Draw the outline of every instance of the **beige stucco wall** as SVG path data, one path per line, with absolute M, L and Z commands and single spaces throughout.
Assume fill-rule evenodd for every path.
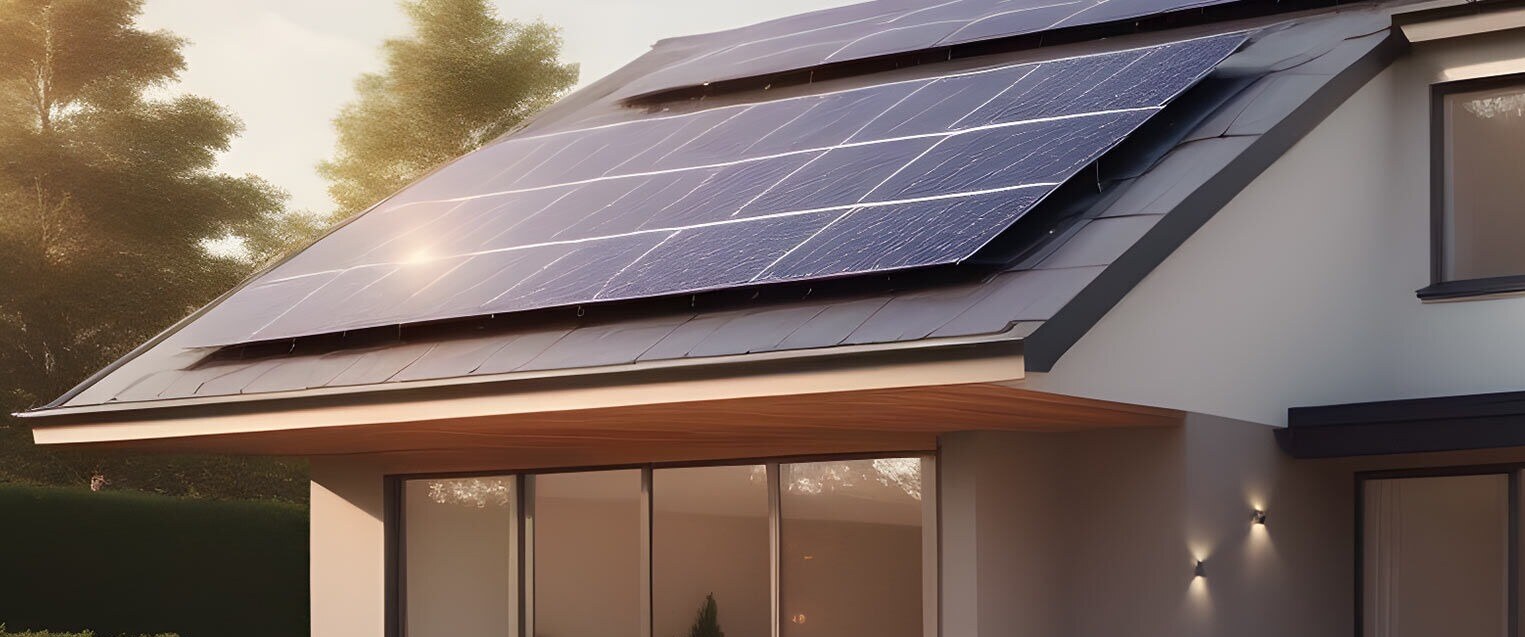
M 1193 415 L 1182 428 L 1045 434 L 986 432 L 949 435 L 943 441 L 943 637 L 1117 635 L 1179 637 L 1195 635 L 1276 636 L 1347 636 L 1352 628 L 1353 500 L 1350 469 L 1339 464 L 1292 461 L 1278 452 L 1268 426 Z M 1255 528 L 1249 520 L 1256 506 L 1268 510 L 1268 525 Z M 1205 560 L 1207 577 L 1192 577 L 1196 559 Z
M 310 519 L 310 570 L 312 637 L 376 637 L 385 634 L 385 567 L 384 478 L 375 465 L 362 459 L 315 459 L 311 462 Z
M 1519 338 L 1519 326 L 1525 323 L 1525 297 L 1428 304 L 1417 300 L 1414 291 L 1429 284 L 1430 83 L 1525 71 L 1525 31 L 1516 30 L 1423 44 L 1368 83 L 1237 196 L 1140 283 L 1058 362 L 1050 374 L 1030 374 L 1021 387 L 1226 416 L 1261 423 L 1284 424 L 1287 407 L 1517 390 L 1525 386 L 1525 339 Z

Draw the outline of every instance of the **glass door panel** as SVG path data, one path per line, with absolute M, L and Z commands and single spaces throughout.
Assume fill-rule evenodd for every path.
M 641 599 L 644 588 L 642 558 L 641 470 L 623 470 L 534 475 L 534 634 L 543 637 L 641 637 Z
M 1365 637 L 1402 637 L 1412 635 L 1446 635 L 1450 637 L 1505 637 L 1508 632 L 1510 480 L 1506 474 L 1478 475 L 1365 480 L 1364 484 L 1363 559 L 1363 630 Z
M 728 637 L 769 637 L 771 630 L 770 530 L 767 473 L 764 465 L 656 469 L 653 473 L 653 620 L 655 637 L 685 637 L 691 634 L 713 634 L 703 629 L 717 627 Z
M 787 464 L 780 466 L 781 607 L 783 634 L 790 637 L 917 637 L 923 633 L 923 519 L 921 458 L 883 458 L 875 459 Z
M 513 475 L 477 478 L 408 480 L 404 485 L 404 526 L 406 598 L 405 636 L 410 637 L 444 637 L 458 635 L 506 636 L 516 635 L 518 599 L 517 530 L 515 480 Z

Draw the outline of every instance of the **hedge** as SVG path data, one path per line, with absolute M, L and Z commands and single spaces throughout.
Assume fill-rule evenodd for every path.
M 92 631 L 99 636 L 177 634 L 183 637 L 292 637 L 308 634 L 308 519 L 306 506 L 275 501 L 219 501 L 188 499 L 141 493 L 0 484 L 0 620 L 17 630 Z
M 74 633 L 68 633 L 43 631 L 8 632 L 5 624 L 0 624 L 0 637 L 99 637 L 92 631 L 86 631 Z M 140 637 L 179 637 L 176 635 L 165 633 L 152 636 L 137 636 Z

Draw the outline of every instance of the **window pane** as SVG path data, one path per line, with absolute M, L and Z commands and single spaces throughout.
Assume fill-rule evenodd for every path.
M 1490 475 L 1372 480 L 1365 482 L 1364 556 L 1365 636 L 1372 637 L 1407 635 L 1446 635 L 1450 637 L 1503 637 L 1508 631 L 1508 476 Z
M 922 534 L 921 462 L 917 457 L 794 464 L 782 466 L 780 492 L 782 608 L 784 633 L 792 637 L 917 637 L 922 631 Z
M 640 634 L 641 554 L 640 470 L 623 470 L 615 471 L 535 475 L 534 510 L 535 635 L 549 637 L 636 637 Z
M 771 591 L 768 493 L 765 466 L 748 466 L 663 469 L 653 472 L 653 578 L 654 634 L 659 637 L 681 637 L 695 633 L 690 630 L 700 623 L 698 615 L 710 595 L 715 600 L 715 621 L 727 637 L 767 637 L 771 630 Z
M 1448 186 L 1447 201 L 1445 279 L 1456 280 L 1525 274 L 1525 251 L 1519 248 L 1525 240 L 1525 179 L 1520 178 L 1522 151 L 1525 147 L 1525 86 L 1450 94 L 1444 97 L 1447 121 L 1446 178 Z
M 516 526 L 514 478 L 502 477 L 406 481 L 404 488 L 404 540 L 405 544 L 406 634 L 410 637 L 452 637 L 458 635 L 493 635 L 506 636 L 515 634 L 517 601 Z

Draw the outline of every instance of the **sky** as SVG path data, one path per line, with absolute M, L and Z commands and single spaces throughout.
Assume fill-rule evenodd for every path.
M 353 82 L 361 73 L 381 70 L 379 46 L 385 38 L 406 34 L 408 25 L 395 0 L 148 0 L 139 25 L 149 29 L 167 29 L 191 41 L 184 51 L 188 66 L 175 90 L 209 97 L 236 113 L 245 124 L 244 133 L 221 159 L 221 168 L 229 173 L 259 175 L 291 193 L 291 207 L 326 214 L 331 208 L 324 181 L 316 175 L 315 164 L 332 154 L 334 136 L 330 122 L 341 106 L 353 98 Z M 581 64 L 581 82 L 585 84 L 606 75 L 641 54 L 660 38 L 720 30 L 801 12 L 852 3 L 841 0 L 494 0 L 501 17 L 516 20 L 542 19 L 564 29 L 563 60 Z

